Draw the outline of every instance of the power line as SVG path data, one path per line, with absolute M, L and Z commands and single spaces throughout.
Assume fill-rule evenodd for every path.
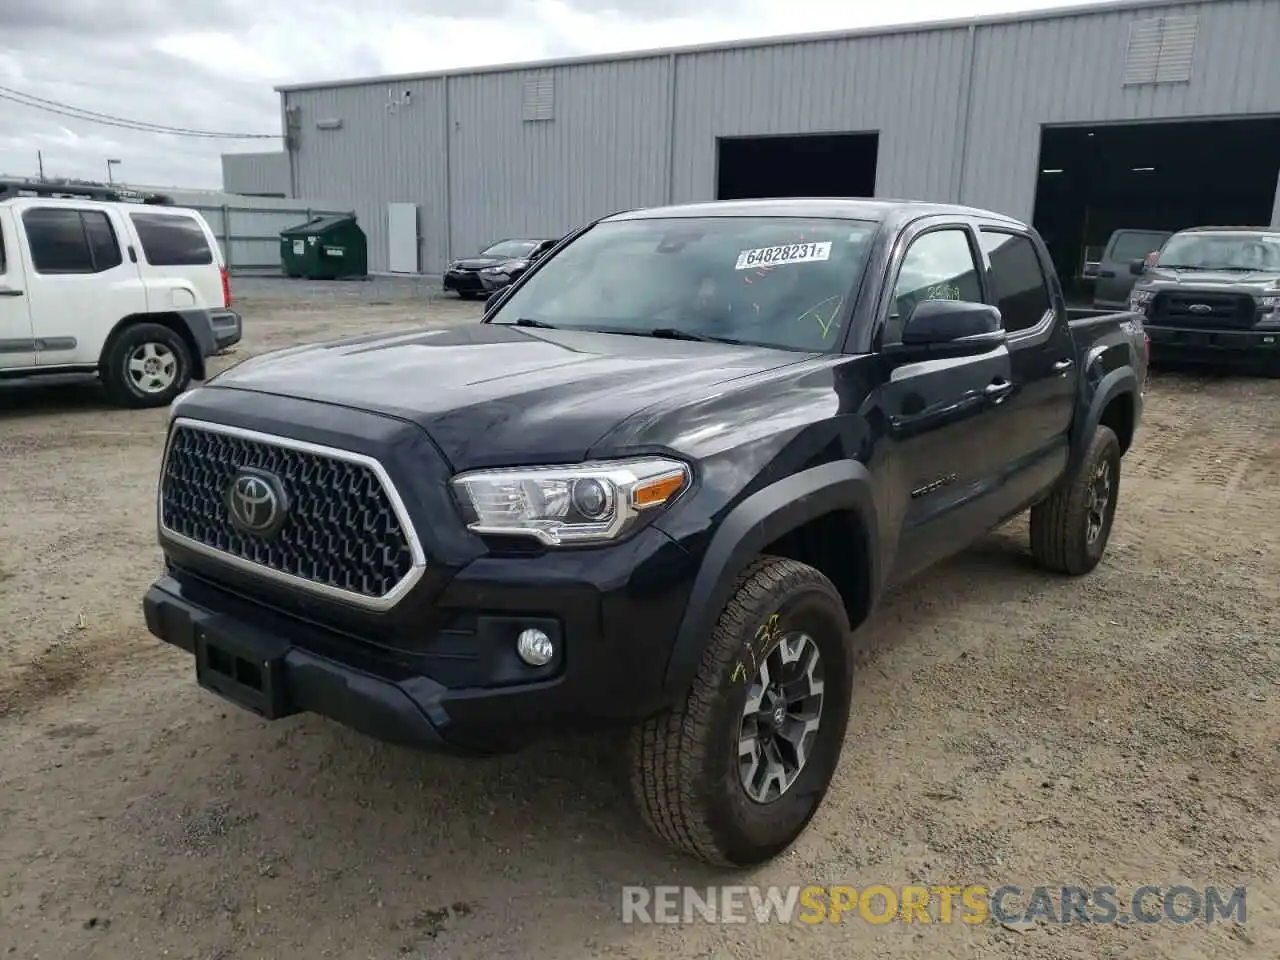
M 34 109 L 95 123 L 136 131 L 175 136 L 209 139 L 279 139 L 281 135 L 209 131 L 151 123 L 92 111 L 28 94 L 0 85 L 0 98 Z

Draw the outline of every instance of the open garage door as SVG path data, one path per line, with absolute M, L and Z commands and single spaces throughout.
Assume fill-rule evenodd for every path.
M 1094 280 L 1085 276 L 1085 263 L 1099 260 L 1114 230 L 1170 232 L 1194 225 L 1266 225 L 1272 220 L 1280 171 L 1280 118 L 1141 123 L 1118 125 L 1047 127 L 1042 131 L 1038 182 L 1033 220 L 1048 245 L 1071 303 L 1091 304 Z M 1125 297 L 1131 281 L 1122 279 Z
M 878 139 L 875 133 L 719 138 L 717 145 L 717 199 L 724 200 L 803 196 L 832 197 L 872 197 L 875 191 Z

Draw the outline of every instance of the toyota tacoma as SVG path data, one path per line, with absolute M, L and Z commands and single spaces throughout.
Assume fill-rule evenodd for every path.
M 1029 508 L 1031 553 L 1047 571 L 1082 576 L 1102 558 L 1115 516 L 1122 460 L 1140 420 L 1147 360 L 1141 317 L 1122 313 L 1070 322 L 1044 243 L 1025 223 L 981 210 L 916 202 L 800 199 L 699 204 L 619 213 L 586 225 L 489 302 L 481 321 L 289 348 L 242 361 L 173 403 L 159 482 L 158 527 L 166 567 L 143 601 L 153 634 L 193 655 L 198 684 L 268 719 L 309 711 L 389 742 L 466 752 L 509 752 L 548 734 L 627 726 L 634 797 L 648 826 L 677 849 L 722 867 L 763 862 L 787 848 L 813 818 L 833 778 L 854 696 L 864 626 L 882 593 Z

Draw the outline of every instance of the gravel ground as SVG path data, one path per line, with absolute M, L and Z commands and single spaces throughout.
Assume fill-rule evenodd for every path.
M 0 390 L 0 920 L 0 954 L 24 958 L 519 958 L 937 957 L 1104 958 L 1275 957 L 1280 954 L 1280 829 L 1280 382 L 1167 374 L 1154 379 L 1141 436 L 1125 463 L 1121 505 L 1108 559 L 1085 580 L 1052 579 L 1031 568 L 1020 521 L 890 597 L 869 627 L 878 653 L 858 680 L 846 750 L 828 801 L 806 835 L 783 859 L 728 883 L 1115 885 L 1123 896 L 1142 884 L 1247 885 L 1248 922 L 1113 926 L 891 925 L 623 925 L 622 884 L 717 883 L 717 877 L 652 843 L 630 808 L 613 738 L 585 738 L 498 760 L 464 761 L 391 749 L 309 715 L 268 725 L 198 689 L 189 658 L 154 641 L 144 629 L 139 598 L 158 569 L 153 500 L 165 413 L 109 410 L 93 385 Z M 236 283 L 248 335 L 232 359 L 282 345 L 426 322 L 458 322 L 481 312 L 414 283 L 290 284 L 267 279 Z

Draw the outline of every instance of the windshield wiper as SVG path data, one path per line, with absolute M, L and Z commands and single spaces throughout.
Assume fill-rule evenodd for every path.
M 557 329 L 554 325 L 540 320 L 528 318 L 519 318 L 515 321 L 515 325 L 523 327 L 531 327 L 545 329 Z
M 713 342 L 729 344 L 741 344 L 742 341 L 730 338 L 701 334 L 670 327 L 662 327 L 647 331 L 647 335 L 654 338 L 705 342 Z

